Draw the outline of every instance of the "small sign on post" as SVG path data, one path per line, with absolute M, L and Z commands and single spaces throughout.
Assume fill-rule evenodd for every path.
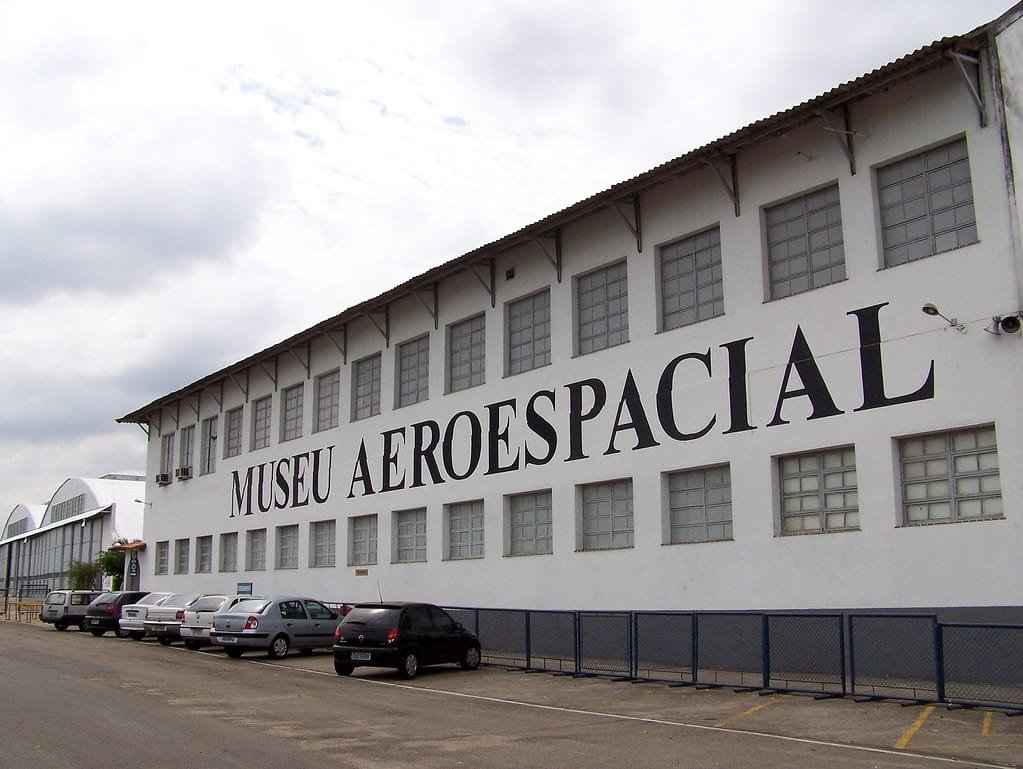
M 236 595 L 253 595 L 253 582 L 237 582 L 236 585 Z

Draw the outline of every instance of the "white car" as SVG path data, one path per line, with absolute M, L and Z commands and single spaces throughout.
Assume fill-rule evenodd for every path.
M 213 621 L 213 615 L 219 611 L 230 611 L 239 601 L 254 598 L 250 595 L 206 595 L 185 608 L 179 632 L 185 646 L 190 649 L 195 650 L 210 643 L 209 639 Z
M 118 621 L 119 629 L 135 640 L 142 640 L 145 635 L 144 621 L 151 606 L 158 605 L 173 594 L 166 592 L 151 592 L 134 604 L 123 607 L 121 616 Z
M 179 638 L 179 629 L 185 608 L 193 602 L 200 598 L 202 594 L 196 593 L 182 594 L 178 593 L 167 598 L 160 605 L 151 607 L 144 621 L 145 635 L 151 637 L 156 637 L 160 644 L 168 645 Z

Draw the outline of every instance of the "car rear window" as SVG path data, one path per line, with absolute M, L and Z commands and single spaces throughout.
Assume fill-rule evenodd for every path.
M 355 607 L 344 618 L 344 624 L 359 624 L 368 627 L 393 627 L 398 625 L 401 610 L 397 608 L 369 608 Z
M 262 599 L 250 599 L 241 601 L 233 607 L 232 612 L 243 613 L 261 613 L 268 605 L 269 601 Z
M 64 600 L 64 594 L 60 592 L 50 592 L 44 600 L 45 603 L 50 605 L 57 604 L 63 604 Z
M 184 606 L 198 597 L 197 594 L 191 593 L 193 594 L 173 594 L 164 601 L 162 603 L 163 606 L 172 607 L 179 607 Z
M 140 599 L 135 603 L 145 605 L 152 605 L 156 604 L 165 598 L 168 594 L 154 592 L 147 595 Z
M 214 595 L 201 598 L 187 607 L 192 611 L 217 611 L 221 609 L 226 601 L 226 597 L 221 595 Z
M 82 605 L 88 605 L 94 599 L 94 594 L 72 594 L 70 602 L 73 605 L 81 606 Z
M 107 603 L 112 602 L 116 600 L 119 594 L 112 592 L 103 593 L 94 599 L 93 603 Z

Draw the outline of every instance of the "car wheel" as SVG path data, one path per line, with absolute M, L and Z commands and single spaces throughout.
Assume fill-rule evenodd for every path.
M 94 637 L 100 637 L 104 635 L 105 631 L 101 629 L 93 629 L 90 631 Z
M 68 626 L 66 622 L 60 621 L 54 622 L 54 628 L 59 631 L 65 631 Z
M 235 648 L 226 648 L 225 652 L 227 656 L 233 659 L 237 659 L 241 657 L 243 653 L 241 649 Z
M 78 627 L 79 631 L 84 632 L 86 628 L 85 623 L 86 622 L 82 621 L 78 623 Z
M 398 669 L 399 676 L 403 679 L 408 680 L 414 678 L 418 671 L 419 665 L 418 655 L 414 652 L 410 651 L 404 654 L 401 659 L 401 663 Z
M 129 638 L 129 632 L 125 630 L 118 628 L 115 632 L 116 637 L 121 638 Z
M 172 643 L 172 638 L 165 636 L 161 636 L 157 638 L 161 645 L 167 646 Z
M 290 645 L 288 638 L 283 634 L 279 634 L 272 640 L 268 650 L 268 656 L 274 659 L 279 659 L 283 658 L 287 655 Z
M 136 641 L 140 641 L 144 639 L 145 635 L 144 631 L 129 631 L 129 637 Z
M 353 672 L 354 668 L 351 664 L 343 662 L 335 658 L 334 663 L 334 669 L 339 676 L 350 676 Z
M 201 649 L 201 643 L 194 641 L 186 641 L 184 644 L 187 649 L 195 651 Z
M 475 670 L 480 666 L 481 658 L 481 652 L 479 647 L 473 646 L 466 648 L 459 663 L 462 669 L 469 670 Z

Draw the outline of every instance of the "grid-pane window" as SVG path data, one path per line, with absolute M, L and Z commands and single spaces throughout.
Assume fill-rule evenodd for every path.
M 242 448 L 242 440 L 243 412 L 241 407 L 229 410 L 225 414 L 225 444 L 224 457 L 228 458 L 240 455 Z
M 577 330 L 579 355 L 625 343 L 629 340 L 628 316 L 627 264 L 623 262 L 585 274 L 577 279 Z
M 765 209 L 770 287 L 770 298 L 777 299 L 827 285 L 846 278 L 844 249 L 838 185 L 833 185 L 778 205 Z
M 263 448 L 268 446 L 270 442 L 272 404 L 271 395 L 254 401 L 252 411 L 252 450 Z
M 877 179 L 885 265 L 894 266 L 976 242 L 978 238 L 966 141 L 961 139 L 877 169 Z
M 212 417 L 203 421 L 202 426 L 202 439 L 201 466 L 200 470 L 201 474 L 207 474 L 215 471 L 217 450 L 218 432 L 218 417 Z
M 712 467 L 671 473 L 667 476 L 669 512 L 670 542 L 674 544 L 715 541 L 732 539 L 732 513 L 730 471 L 728 464 Z
M 196 538 L 196 573 L 207 573 L 212 571 L 213 543 L 213 537 L 210 535 Z
M 259 529 L 257 530 L 249 530 L 246 535 L 246 570 L 264 570 L 266 567 L 266 529 Z
M 429 373 L 429 337 L 425 335 L 416 339 L 399 345 L 397 350 L 398 364 L 398 382 L 397 407 L 411 405 L 428 399 Z
M 550 490 L 537 492 L 513 495 L 508 500 L 510 547 L 510 555 L 552 554 L 552 496 Z
M 281 441 L 293 440 L 302 436 L 302 427 L 304 388 L 301 383 L 285 389 L 282 394 L 281 433 Z
M 275 566 L 279 569 L 298 569 L 299 528 L 297 524 L 277 527 L 276 534 L 276 549 Z
M 590 484 L 582 486 L 581 500 L 582 504 L 582 549 L 587 550 L 632 547 L 634 530 L 633 513 L 633 494 L 631 478 L 614 482 Z
M 446 505 L 448 529 L 448 547 L 447 558 L 452 559 L 477 558 L 484 556 L 484 516 L 482 499 Z
M 314 567 L 326 567 L 335 565 L 336 529 L 336 524 L 335 520 L 313 522 L 310 527 L 310 565 Z
M 169 541 L 160 541 L 156 543 L 155 564 L 154 573 L 157 575 L 166 575 L 169 571 Z
M 899 440 L 904 524 L 914 524 L 1004 517 L 995 431 L 993 425 L 959 431 L 907 438 Z
M 181 429 L 179 468 L 191 468 L 193 465 L 194 451 L 194 443 L 195 425 L 189 425 Z
M 221 533 L 219 545 L 220 549 L 219 568 L 220 572 L 233 572 L 237 570 L 237 560 L 238 536 L 237 532 Z
M 550 364 L 550 337 L 551 333 L 550 290 L 548 289 L 531 296 L 509 303 L 507 312 L 508 324 L 508 350 L 507 369 L 509 374 L 516 374 Z
M 482 314 L 451 325 L 448 330 L 448 375 L 449 391 L 454 392 L 483 384 L 485 380 L 485 316 Z
M 354 363 L 353 371 L 353 397 L 352 401 L 353 415 L 353 421 L 380 414 L 381 371 L 381 355 L 377 354 Z
M 349 554 L 349 563 L 353 566 L 373 565 L 377 563 L 378 521 L 376 514 L 356 517 L 350 519 Z
M 855 450 L 852 446 L 788 456 L 779 458 L 781 524 L 782 534 L 821 533 L 831 531 L 857 529 L 859 524 Z
M 714 227 L 660 248 L 661 307 L 663 331 L 673 329 L 724 314 L 723 283 L 719 227 Z
M 336 370 L 319 376 L 316 381 L 316 400 L 315 431 L 320 431 L 337 427 L 339 423 L 340 371 Z
M 395 512 L 396 562 L 426 562 L 426 541 L 427 531 L 426 508 Z
M 189 572 L 190 558 L 190 540 L 186 538 L 175 540 L 174 563 L 174 574 L 186 574 Z
M 175 433 L 168 433 L 161 438 L 161 454 L 160 473 L 169 476 L 173 473 L 175 456 L 174 457 Z

